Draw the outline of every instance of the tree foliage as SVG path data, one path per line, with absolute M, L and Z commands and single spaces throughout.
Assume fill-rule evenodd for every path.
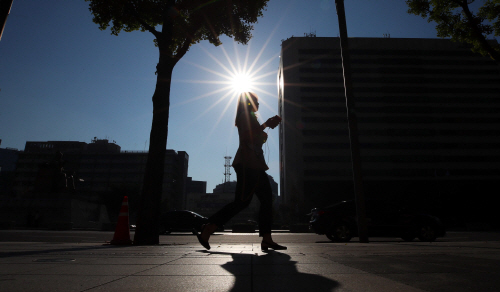
M 155 44 L 159 49 L 159 60 L 156 67 L 157 81 L 155 90 L 152 98 L 153 104 L 153 118 L 150 136 L 150 144 L 139 205 L 134 244 L 159 244 L 158 228 L 161 209 L 165 154 L 167 144 L 171 79 L 174 66 L 186 54 L 190 46 L 203 40 L 207 40 L 216 46 L 221 44 L 219 36 L 224 35 L 234 38 L 237 42 L 245 44 L 250 40 L 253 25 L 261 15 L 269 0 L 84 0 L 89 2 L 89 9 L 93 15 L 93 20 L 101 30 L 111 29 L 111 34 L 117 35 L 122 31 L 129 32 L 138 30 L 151 32 L 155 37 Z
M 110 27 L 112 35 L 117 35 L 122 31 L 129 32 L 137 30 L 150 32 L 156 37 L 155 42 L 162 50 L 178 60 L 184 55 L 191 45 L 206 40 L 217 46 L 221 44 L 219 36 L 224 35 L 234 38 L 237 42 L 246 44 L 252 36 L 253 23 L 257 22 L 258 17 L 262 16 L 263 9 L 269 0 L 126 0 L 84 0 L 90 2 L 89 9 L 93 15 L 93 20 L 102 31 Z M 157 30 L 159 25 L 164 27 L 161 31 Z
M 450 37 L 453 41 L 465 43 L 469 43 L 472 47 L 472 51 L 488 56 L 500 63 L 500 47 L 498 43 L 491 42 L 487 41 L 487 37 L 492 35 L 496 36 L 500 36 L 500 0 L 486 0 L 475 15 L 469 7 L 476 0 L 407 0 L 406 2 L 409 8 L 408 13 L 417 15 L 428 19 L 428 22 L 436 22 L 437 35 L 443 38 Z

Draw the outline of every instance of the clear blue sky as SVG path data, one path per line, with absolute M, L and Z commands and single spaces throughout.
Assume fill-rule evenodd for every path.
M 24 149 L 25 141 L 42 141 L 57 140 L 90 142 L 93 137 L 114 140 L 124 150 L 148 150 L 152 114 L 152 95 L 156 84 L 155 68 L 158 58 L 158 49 L 154 47 L 152 34 L 148 32 L 121 33 L 118 37 L 111 35 L 109 30 L 101 32 L 93 21 L 87 2 L 80 0 L 15 0 L 0 45 L 0 131 L 1 147 Z M 207 42 L 194 45 L 174 69 L 172 85 L 168 143 L 167 148 L 185 151 L 190 155 L 188 175 L 195 180 L 207 181 L 208 193 L 224 179 L 224 155 L 234 156 L 238 146 L 237 132 L 234 123 L 235 104 L 223 76 L 234 69 L 252 67 L 257 79 L 256 91 L 261 99 L 260 115 L 263 121 L 277 113 L 277 89 L 276 82 L 281 40 L 315 31 L 318 37 L 338 37 L 338 24 L 334 0 L 270 0 L 264 15 L 255 26 L 251 42 L 244 47 L 223 36 L 223 46 L 215 47 Z M 436 38 L 435 25 L 419 17 L 407 14 L 406 3 L 401 0 L 376 1 L 372 0 L 345 0 L 348 33 L 350 37 L 381 37 L 388 33 L 394 38 Z M 269 131 L 269 141 L 265 151 L 270 168 L 268 172 L 279 183 L 278 158 L 278 129 Z M 233 170 L 232 180 L 236 178 Z

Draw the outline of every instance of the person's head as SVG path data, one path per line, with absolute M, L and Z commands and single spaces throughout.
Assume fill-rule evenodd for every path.
M 243 92 L 245 93 L 241 93 L 238 99 L 237 112 L 236 114 L 235 125 L 237 120 L 241 113 L 242 114 L 248 115 L 252 112 L 257 112 L 259 108 L 258 96 L 254 93 L 250 92 Z

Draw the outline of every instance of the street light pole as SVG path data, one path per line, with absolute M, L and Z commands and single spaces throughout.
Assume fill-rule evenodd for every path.
M 361 170 L 360 147 L 359 145 L 357 119 L 354 98 L 352 91 L 352 87 L 350 59 L 346 23 L 344 1 L 342 0 L 336 0 L 336 8 L 338 17 L 339 25 L 341 49 L 346 104 L 350 141 L 353 173 L 357 220 L 359 240 L 363 243 L 368 243 L 367 227 L 362 175 Z

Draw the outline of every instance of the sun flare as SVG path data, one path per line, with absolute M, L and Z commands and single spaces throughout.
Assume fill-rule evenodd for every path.
M 253 82 L 251 78 L 248 74 L 242 73 L 238 73 L 233 76 L 233 77 L 231 81 L 231 85 L 234 91 L 238 94 L 243 92 L 247 92 L 251 91 L 253 86 Z
M 184 128 L 188 128 L 201 119 L 216 108 L 220 110 L 217 114 L 217 119 L 208 133 L 203 145 L 207 142 L 218 127 L 220 123 L 227 114 L 231 112 L 230 108 L 236 109 L 236 103 L 235 101 L 242 92 L 253 92 L 260 95 L 275 97 L 277 95 L 270 92 L 262 87 L 269 86 L 275 86 L 276 82 L 266 82 L 265 80 L 268 76 L 277 74 L 277 70 L 273 69 L 269 70 L 268 66 L 271 62 L 276 61 L 278 54 L 272 56 L 266 60 L 261 60 L 262 55 L 274 32 L 269 37 L 256 56 L 250 58 L 250 44 L 246 48 L 246 53 L 244 57 L 240 58 L 238 50 L 239 48 L 234 45 L 234 53 L 230 55 L 222 44 L 220 48 L 223 56 L 219 55 L 214 55 L 202 46 L 198 47 L 207 54 L 205 55 L 219 66 L 204 66 L 197 63 L 182 58 L 182 62 L 207 72 L 207 80 L 195 80 L 191 79 L 183 80 L 175 80 L 175 82 L 182 82 L 195 84 L 199 85 L 203 84 L 220 85 L 220 87 L 192 98 L 186 99 L 172 105 L 173 107 L 180 106 L 194 102 L 210 99 L 211 103 L 206 107 L 204 111 L 193 117 L 190 122 L 184 124 Z M 261 108 L 273 110 L 273 108 L 265 98 L 259 98 Z M 229 144 L 234 133 L 234 124 L 227 139 Z

